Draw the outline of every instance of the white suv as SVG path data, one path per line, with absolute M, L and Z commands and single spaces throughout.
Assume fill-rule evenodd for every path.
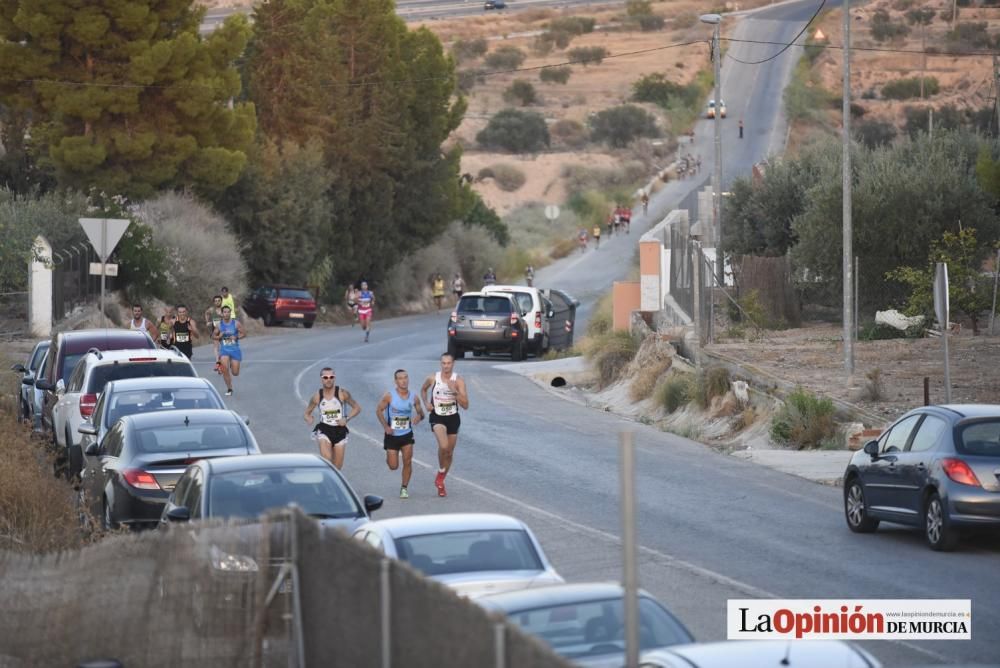
M 537 356 L 544 354 L 549 349 L 549 320 L 553 315 L 553 305 L 542 293 L 539 288 L 516 285 L 486 285 L 481 289 L 482 294 L 501 293 L 510 295 L 516 302 L 527 325 L 528 352 Z
M 53 432 L 58 448 L 65 448 L 69 477 L 78 476 L 82 464 L 81 435 L 78 431 L 79 424 L 91 418 L 98 399 L 108 381 L 129 378 L 175 376 L 196 377 L 197 373 L 188 358 L 176 350 L 144 349 L 101 351 L 92 348 L 76 366 L 64 390 L 58 395 L 52 411 L 53 421 Z

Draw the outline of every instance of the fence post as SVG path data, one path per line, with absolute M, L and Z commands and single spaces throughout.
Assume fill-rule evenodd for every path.
M 495 668 L 506 668 L 506 648 L 505 644 L 506 638 L 506 628 L 504 622 L 496 622 L 494 625 L 494 636 L 495 658 L 494 664 Z
M 380 600 L 381 634 L 381 668 L 391 668 L 392 664 L 391 651 L 391 614 L 390 607 L 391 603 L 390 588 L 391 584 L 390 577 L 390 562 L 389 558 L 383 558 L 380 564 Z
M 29 330 L 32 336 L 43 338 L 48 338 L 51 334 L 53 319 L 53 286 L 52 247 L 44 237 L 38 236 L 34 241 L 36 252 L 36 256 L 29 265 L 29 285 L 28 290 Z
M 701 365 L 701 349 L 702 343 L 701 320 L 701 275 L 702 273 L 700 255 L 700 244 L 697 242 L 692 242 L 686 246 L 685 250 L 692 258 L 692 275 L 693 299 L 692 314 L 696 345 L 695 354 L 695 364 L 699 369 Z

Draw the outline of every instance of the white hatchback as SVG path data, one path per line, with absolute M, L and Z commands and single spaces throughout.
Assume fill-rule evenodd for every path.
M 501 293 L 510 295 L 514 298 L 520 309 L 528 330 L 527 340 L 529 345 L 526 352 L 539 356 L 545 353 L 549 347 L 549 319 L 554 316 L 552 303 L 546 298 L 538 288 L 519 285 L 486 285 L 481 290 L 482 294 Z

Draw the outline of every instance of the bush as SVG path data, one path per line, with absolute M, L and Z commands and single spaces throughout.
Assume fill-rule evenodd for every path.
M 656 398 L 658 403 L 667 413 L 672 414 L 685 405 L 690 401 L 692 381 L 690 377 L 685 374 L 677 373 L 671 373 L 666 380 L 656 388 Z
M 568 55 L 571 61 L 580 63 L 586 66 L 592 64 L 600 64 L 608 54 L 607 50 L 603 47 L 597 46 L 592 47 L 579 47 L 569 50 Z
M 571 16 L 556 18 L 549 22 L 548 27 L 548 31 L 562 31 L 574 35 L 580 35 L 593 32 L 596 25 L 596 19 L 592 17 L 586 17 Z
M 854 133 L 857 139 L 868 148 L 873 149 L 883 145 L 892 143 L 898 134 L 894 125 L 884 121 L 871 120 L 862 122 L 855 127 Z
M 451 50 L 457 62 L 478 58 L 484 55 L 488 49 L 488 43 L 486 39 L 482 38 L 468 40 L 456 40 L 453 45 Z
M 913 77 L 895 80 L 883 85 L 882 94 L 886 99 L 901 100 L 920 97 L 921 87 L 921 77 Z M 923 77 L 924 94 L 929 97 L 935 95 L 939 92 L 939 85 L 938 80 L 934 77 Z
M 523 106 L 534 104 L 539 100 L 534 86 L 528 81 L 521 79 L 517 79 L 504 91 L 503 98 L 507 103 L 512 104 L 517 103 Z
M 819 397 L 800 388 L 788 394 L 782 407 L 772 419 L 771 436 L 776 442 L 797 446 L 797 449 L 827 447 L 836 441 L 837 431 L 834 419 L 835 407 L 831 399 Z
M 522 50 L 512 46 L 502 46 L 487 55 L 484 62 L 489 69 L 497 71 L 504 70 L 514 70 L 520 67 L 524 62 L 526 55 Z
M 166 193 L 144 203 L 138 208 L 137 218 L 151 229 L 153 238 L 166 262 L 166 275 L 160 279 L 164 288 L 164 297 L 170 304 L 186 303 L 196 312 L 210 304 L 212 296 L 225 284 L 238 300 L 247 295 L 246 270 L 239 241 L 229 229 L 225 220 L 189 195 Z
M 893 21 L 889 13 L 883 9 L 878 9 L 874 14 L 872 18 L 871 32 L 873 39 L 879 42 L 902 38 L 909 34 L 910 28 L 904 23 Z
M 476 141 L 484 147 L 494 149 L 498 148 L 517 153 L 533 152 L 549 146 L 550 140 L 548 128 L 544 118 L 541 114 L 513 109 L 505 109 L 494 115 L 484 129 L 477 134 Z
M 992 48 L 995 44 L 995 39 L 988 34 L 988 24 L 984 22 L 966 22 L 956 24 L 953 30 L 949 31 L 945 37 L 948 50 L 955 51 L 971 51 Z M 950 8 L 943 11 L 950 12 Z
M 610 333 L 613 325 L 613 296 L 611 292 L 608 292 L 599 299 L 593 311 L 587 327 L 587 337 L 596 337 Z
M 958 129 L 966 125 L 968 120 L 964 112 L 951 104 L 934 109 L 933 118 L 935 135 L 942 131 Z M 908 106 L 903 109 L 905 121 L 903 130 L 910 138 L 914 138 L 921 133 L 929 133 L 930 107 L 912 107 Z
M 568 47 L 574 35 L 563 30 L 549 30 L 537 36 L 533 44 L 534 51 L 539 55 L 546 55 L 551 52 L 554 48 L 564 49 Z
M 456 71 L 458 89 L 464 94 L 468 94 L 473 89 L 475 85 L 482 82 L 482 75 L 483 71 L 479 69 L 466 69 Z
M 492 166 L 492 176 L 499 187 L 503 190 L 509 192 L 513 192 L 521 188 L 526 181 L 526 177 L 523 171 L 512 165 L 504 163 L 499 163 Z
M 560 143 L 569 148 L 577 149 L 581 148 L 587 144 L 589 140 L 589 134 L 584 126 L 580 122 L 570 119 L 563 119 L 553 124 L 550 130 L 552 136 Z
M 665 25 L 665 18 L 657 14 L 643 14 L 637 16 L 632 19 L 639 27 L 641 31 L 648 32 L 658 31 L 663 29 Z
M 638 347 L 631 334 L 627 331 L 612 331 L 593 337 L 587 343 L 585 354 L 590 360 L 597 372 L 599 385 L 603 388 L 618 380 L 628 365 L 635 357 Z
M 564 238 L 556 241 L 550 250 L 549 257 L 554 260 L 565 258 L 577 250 L 578 246 L 577 240 L 573 238 Z
M 664 109 L 701 103 L 701 91 L 696 84 L 682 85 L 669 80 L 663 73 L 652 73 L 642 77 L 632 84 L 632 99 L 638 102 L 644 102 L 656 104 Z
M 629 389 L 629 397 L 634 402 L 641 401 L 650 397 L 659 383 L 663 374 L 671 367 L 672 361 L 670 358 L 659 358 L 644 366 L 640 369 L 631 382 Z
M 548 67 L 544 68 L 539 71 L 539 77 L 542 82 L 553 83 L 566 84 L 571 76 L 572 70 L 571 66 L 558 66 L 554 67 Z
M 640 107 L 633 105 L 624 105 L 601 111 L 590 118 L 590 123 L 593 141 L 606 142 L 614 147 L 625 147 L 634 140 L 643 137 L 657 137 L 660 133 L 655 119 L 651 114 Z
M 627 16 L 632 17 L 647 15 L 651 14 L 652 10 L 652 0 L 626 0 L 625 4 Z

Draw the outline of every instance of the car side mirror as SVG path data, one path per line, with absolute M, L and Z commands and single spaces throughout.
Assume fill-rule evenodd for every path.
M 97 436 L 98 430 L 96 426 L 91 422 L 87 421 L 80 424 L 77 429 L 78 433 L 85 435 Z
M 864 447 L 863 451 L 874 459 L 878 457 L 879 451 L 879 446 L 877 440 L 873 440 L 866 443 Z
M 100 454 L 100 444 L 95 442 L 90 442 L 87 446 L 85 450 L 85 455 L 95 457 Z
M 241 415 L 240 417 L 245 424 L 249 426 L 250 424 L 250 419 L 248 415 Z
M 50 391 L 54 389 L 51 382 L 44 378 L 40 378 L 35 381 L 34 385 L 37 389 L 45 391 Z
M 370 514 L 379 509 L 383 506 L 383 498 L 376 495 L 369 494 L 364 497 L 364 503 L 366 511 Z
M 16 372 L 22 374 L 27 373 L 27 369 L 25 368 L 23 364 L 18 363 L 11 366 L 11 369 Z
M 190 510 L 184 506 L 176 506 L 169 509 L 166 513 L 166 518 L 172 522 L 186 522 L 190 520 Z
M 21 381 L 22 385 L 30 386 L 34 386 L 36 382 L 34 378 L 30 377 L 24 377 Z

